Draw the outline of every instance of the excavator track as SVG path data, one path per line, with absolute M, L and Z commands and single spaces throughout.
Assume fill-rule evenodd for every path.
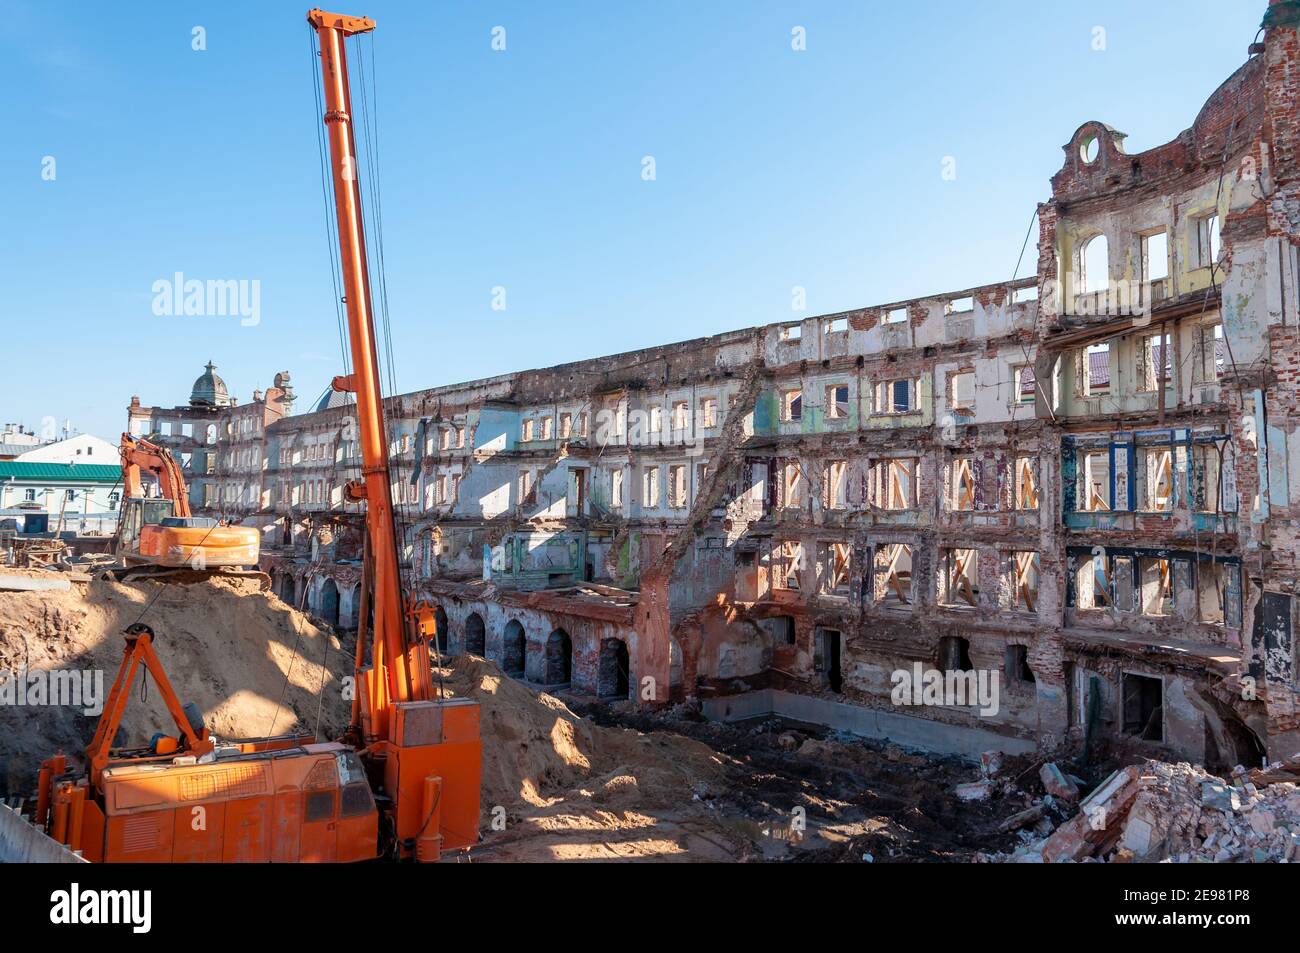
M 208 570 L 197 570 L 186 567 L 171 567 L 151 565 L 134 565 L 106 570 L 101 577 L 118 582 L 127 582 L 145 580 L 154 580 L 185 585 L 200 584 L 216 578 L 249 578 L 258 580 L 260 591 L 269 591 L 271 587 L 271 579 L 268 574 L 259 570 L 247 570 L 231 568 L 219 568 Z

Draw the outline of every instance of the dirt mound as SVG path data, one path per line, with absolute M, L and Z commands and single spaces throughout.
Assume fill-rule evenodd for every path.
M 635 803 L 643 807 L 678 805 L 716 789 L 723 784 L 724 757 L 703 744 L 674 734 L 646 734 L 630 729 L 602 727 L 579 717 L 558 698 L 532 689 L 505 675 L 493 662 L 473 656 L 460 656 L 440 670 L 448 696 L 477 699 L 481 707 L 481 732 L 483 744 L 483 807 L 486 815 L 497 805 L 510 809 L 550 806 L 562 799 L 589 798 L 607 808 Z
M 138 619 L 153 628 L 157 653 L 179 699 L 198 704 L 210 729 L 219 736 L 236 738 L 317 728 L 321 738 L 334 737 L 346 725 L 349 703 L 343 700 L 338 679 L 351 671 L 352 661 L 336 639 L 250 580 L 216 578 L 189 586 L 143 581 L 122 584 L 101 580 L 75 583 L 64 592 L 0 592 L 0 679 L 25 671 L 102 673 L 102 694 L 108 692 L 124 654 L 123 630 Z M 98 720 L 79 706 L 0 704 L 0 793 L 31 793 L 40 760 L 61 749 L 77 764 Z M 143 690 L 138 675 L 122 723 L 121 742 L 144 743 L 157 731 L 175 732 L 152 678 Z

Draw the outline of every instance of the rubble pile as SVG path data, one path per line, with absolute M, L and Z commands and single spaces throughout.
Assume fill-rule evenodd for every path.
M 1115 771 L 1079 803 L 1078 812 L 1043 839 L 1029 839 L 1007 859 L 1013 862 L 1116 862 L 1233 863 L 1300 862 L 1300 786 L 1296 782 L 1300 762 L 1249 772 L 1239 766 L 1226 781 L 1190 764 L 1148 761 Z M 1044 800 L 1060 801 L 1049 794 Z

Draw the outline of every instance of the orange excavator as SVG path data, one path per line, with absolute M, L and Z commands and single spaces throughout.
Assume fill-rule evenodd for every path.
M 374 29 L 373 20 L 311 10 L 307 20 L 319 38 L 321 63 L 353 373 L 333 380 L 334 389 L 355 394 L 363 478 L 347 484 L 348 499 L 366 502 L 367 556 L 354 672 L 351 725 L 339 741 L 324 743 L 293 735 L 233 742 L 213 737 L 193 708 L 179 703 L 154 649 L 155 633 L 139 622 L 126 630 L 126 654 L 87 754 L 87 772 L 72 775 L 63 754 L 46 760 L 41 769 L 34 819 L 52 838 L 94 861 L 355 861 L 379 858 L 435 862 L 442 851 L 470 847 L 478 838 L 481 760 L 478 703 L 435 696 L 427 645 L 436 628 L 431 608 L 406 598 L 402 588 L 364 237 L 344 38 Z M 176 735 L 157 735 L 146 747 L 111 747 L 135 678 L 142 667 L 153 677 L 176 726 Z
M 256 568 L 258 564 L 260 536 L 257 528 L 230 526 L 216 519 L 192 516 L 182 468 L 165 446 L 123 432 L 120 447 L 123 486 L 125 490 L 119 524 L 118 553 L 128 567 L 152 567 L 156 569 L 188 568 L 195 570 Z M 150 473 L 157 480 L 160 496 L 146 496 L 143 473 Z

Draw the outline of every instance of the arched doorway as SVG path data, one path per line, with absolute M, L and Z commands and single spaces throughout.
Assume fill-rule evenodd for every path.
M 559 627 L 551 633 L 547 640 L 545 650 L 545 659 L 544 684 L 553 685 L 567 683 L 571 680 L 572 660 L 572 644 L 568 633 Z
M 323 621 L 332 626 L 337 627 L 339 623 L 339 591 L 336 583 L 332 578 L 326 577 L 322 584 L 318 601 L 318 615 Z
M 485 653 L 485 625 L 481 616 L 477 613 L 471 613 L 467 618 L 465 624 L 464 651 L 470 654 L 482 657 Z
M 627 699 L 629 692 L 629 653 L 623 640 L 614 637 L 602 640 L 598 665 L 597 690 L 598 697 Z
M 447 654 L 449 649 L 449 627 L 447 614 L 442 606 L 436 606 L 434 614 L 437 652 L 441 655 Z
M 517 620 L 511 620 L 507 625 L 503 636 L 502 655 L 502 668 L 508 675 L 522 677 L 525 672 L 526 642 L 524 626 Z
M 285 573 L 282 578 L 280 597 L 286 604 L 296 607 L 296 591 L 295 580 L 291 574 Z

